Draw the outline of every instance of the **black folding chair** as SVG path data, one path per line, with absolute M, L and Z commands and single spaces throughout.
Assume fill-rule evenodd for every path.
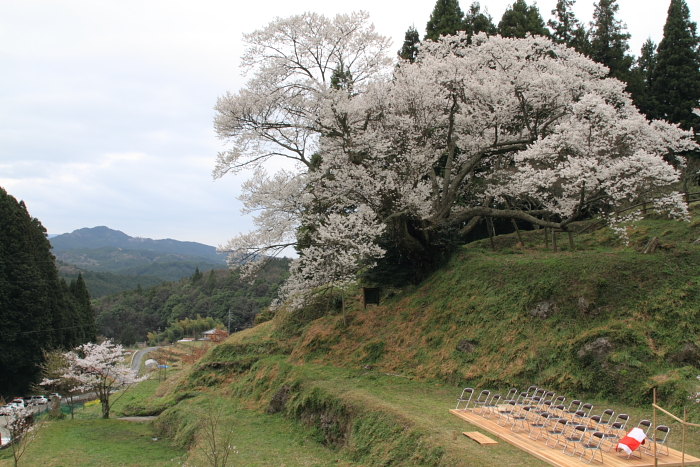
M 614 422 L 613 418 L 615 411 L 611 409 L 606 409 L 601 415 L 600 421 L 598 425 L 599 427 L 599 431 L 606 432 L 610 425 Z
M 530 422 L 530 432 L 528 433 L 528 437 L 533 440 L 537 440 L 542 434 L 543 430 L 547 429 L 549 422 L 550 414 L 545 412 L 538 414 L 540 419 L 536 419 Z M 537 430 L 537 434 L 533 439 L 533 433 Z
M 599 425 L 601 420 L 601 416 L 596 415 L 589 418 L 588 423 L 585 424 L 587 433 L 588 432 L 593 432 L 600 431 L 598 428 Z
M 483 406 L 484 405 L 489 401 L 490 397 L 490 391 L 486 390 L 482 390 L 477 399 L 472 402 L 473 405 L 472 410 L 475 414 L 478 408 Z
M 535 411 L 535 406 L 523 406 L 521 410 L 520 414 L 513 416 L 513 424 L 511 427 L 511 431 L 518 433 L 523 429 L 525 429 L 525 423 L 529 423 L 530 413 Z M 520 428 L 517 428 L 519 424 Z
M 496 394 L 492 396 L 490 401 L 483 405 L 481 413 L 479 414 L 485 418 L 490 418 L 493 412 L 493 409 L 497 408 L 500 402 L 501 398 L 501 394 Z
M 461 394 L 457 400 L 457 405 L 455 410 L 460 410 L 459 407 L 461 403 L 465 403 L 464 407 L 461 411 L 467 411 L 468 407 L 474 393 L 474 388 L 464 388 Z
M 564 412 L 567 414 L 573 414 L 578 410 L 579 410 L 582 404 L 583 404 L 581 400 L 572 400 L 566 410 Z
M 520 408 L 515 400 L 512 400 L 507 402 L 504 406 L 497 410 L 498 416 L 496 423 L 500 426 L 504 426 L 511 420 L 521 411 Z
M 517 401 L 518 399 L 518 389 L 516 388 L 512 388 L 502 400 L 503 403 L 507 403 L 512 400 Z
M 545 445 L 551 448 L 556 448 L 563 436 L 566 436 L 566 430 L 569 424 L 568 420 L 564 418 L 558 418 L 555 423 L 550 429 L 546 430 L 546 440 Z M 554 444 L 550 446 L 550 441 L 554 440 Z
M 564 446 L 561 452 L 569 456 L 573 456 L 576 451 L 576 446 L 583 441 L 585 434 L 585 425 L 576 425 L 570 433 L 566 436 L 564 436 Z M 569 446 L 570 445 L 574 446 L 574 450 L 571 454 L 566 451 Z
M 581 448 L 581 454 L 579 459 L 588 464 L 592 463 L 595 458 L 597 453 L 600 453 L 600 463 L 603 464 L 603 457 L 601 447 L 603 441 L 603 437 L 604 433 L 597 431 L 591 434 L 587 442 L 578 444 L 576 449 Z M 583 456 L 585 455 L 587 451 L 591 451 L 591 457 L 587 461 L 583 460 Z M 575 449 L 574 454 L 577 452 Z
M 648 436 L 647 439 L 648 443 L 645 444 L 645 453 L 651 456 L 654 456 L 654 449 L 650 446 L 653 442 L 656 446 L 656 451 L 658 454 L 668 456 L 669 454 L 668 446 L 665 445 L 665 442 L 670 432 L 670 428 L 665 425 L 660 425 L 656 427 L 656 428 L 652 436 Z M 664 448 L 666 452 L 664 454 Z
M 629 420 L 629 414 L 618 414 L 614 422 L 610 424 L 604 435 L 604 441 L 608 441 L 610 444 L 607 449 L 603 449 L 607 452 L 609 452 L 613 445 L 621 438 L 621 434 L 626 428 L 626 426 Z

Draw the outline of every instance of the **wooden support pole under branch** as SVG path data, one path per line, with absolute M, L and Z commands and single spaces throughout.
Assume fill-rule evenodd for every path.
M 516 221 L 514 218 L 510 218 L 513 226 L 515 230 L 520 243 L 523 247 L 525 246 L 519 229 Z M 507 198 L 505 198 L 504 197 L 507 208 L 510 210 L 511 208 Z
M 659 238 L 657 237 L 653 237 L 653 239 L 649 242 L 648 243 L 643 253 L 646 254 L 650 253 L 654 253 L 657 247 L 659 242 Z
M 511 218 L 511 221 L 515 229 L 520 244 L 524 247 L 524 243 L 519 229 L 516 220 Z
M 496 250 L 494 240 L 494 232 L 492 231 L 493 227 L 493 223 L 491 218 L 486 218 L 486 226 L 489 237 L 490 243 L 493 251 L 495 252 Z

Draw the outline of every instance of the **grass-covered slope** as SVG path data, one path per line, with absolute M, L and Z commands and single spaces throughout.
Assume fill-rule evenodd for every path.
M 629 245 L 624 245 L 608 228 L 574 236 L 574 250 L 560 233 L 558 252 L 543 248 L 543 231 L 523 232 L 525 246 L 517 244 L 517 236 L 498 236 L 494 253 L 488 241 L 471 244 L 458 251 L 448 265 L 419 286 L 383 291 L 382 305 L 363 309 L 356 295 L 345 318 L 327 297 L 301 311 L 266 313 L 270 320 L 235 335 L 214 348 L 182 376 L 161 399 L 133 411 L 162 411 L 156 425 L 185 446 L 198 444 L 188 417 L 188 404 L 213 394 L 233 399 L 261 417 L 283 417 L 305 425 L 309 438 L 337 451 L 348 465 L 490 466 L 495 465 L 544 465 L 507 445 L 488 450 L 452 438 L 452 431 L 464 431 L 463 423 L 447 413 L 462 386 L 503 390 L 509 387 L 546 386 L 571 399 L 581 397 L 603 406 L 630 413 L 635 421 L 649 416 L 650 391 L 657 387 L 661 403 L 677 412 L 681 405 L 689 406 L 691 419 L 698 419 L 697 404 L 687 396 L 697 388 L 700 325 L 699 208 L 693 207 L 694 221 L 681 223 L 649 218 L 629 230 Z M 655 253 L 641 253 L 652 238 L 660 238 Z M 691 454 L 699 447 L 692 441 Z
M 574 238 L 575 250 L 570 249 L 567 241 L 562 252 L 543 249 L 540 232 L 529 232 L 525 240 L 526 248 L 515 247 L 515 237 L 500 238 L 494 253 L 486 242 L 469 245 L 456 254 L 450 264 L 419 286 L 396 294 L 378 307 L 355 310 L 346 329 L 336 315 L 313 321 L 293 347 L 292 360 L 353 367 L 368 363 L 380 369 L 426 380 L 434 379 L 452 384 L 495 387 L 541 385 L 563 392 L 609 397 L 636 404 L 648 402 L 651 387 L 657 387 L 661 398 L 678 400 L 688 382 L 694 381 L 700 356 L 700 245 L 692 242 L 700 236 L 700 222 L 696 216 L 693 223 L 646 219 L 630 230 L 630 244 L 625 247 L 606 229 Z M 656 235 L 661 246 L 652 255 L 639 252 Z

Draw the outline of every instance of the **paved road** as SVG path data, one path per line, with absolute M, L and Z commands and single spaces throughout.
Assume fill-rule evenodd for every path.
M 138 372 L 140 368 L 141 359 L 145 354 L 158 348 L 159 347 L 150 347 L 138 350 L 132 357 L 131 369 Z
M 6 427 L 6 422 L 5 417 L 0 417 L 0 438 L 2 438 L 1 444 L 3 444 L 8 441 L 10 436 L 8 431 Z

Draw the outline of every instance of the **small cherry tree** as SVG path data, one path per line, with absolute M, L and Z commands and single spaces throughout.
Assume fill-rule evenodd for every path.
M 28 447 L 34 440 L 44 422 L 34 423 L 34 415 L 31 408 L 18 405 L 0 407 L 0 416 L 5 417 L 5 423 L 11 438 L 11 444 L 13 455 L 14 466 L 17 467 L 20 459 L 26 451 Z
M 74 380 L 78 382 L 76 389 L 85 392 L 94 392 L 98 397 L 102 406 L 102 418 L 109 418 L 111 405 L 110 398 L 112 392 L 120 388 L 128 389 L 132 384 L 145 380 L 148 376 L 138 377 L 138 372 L 123 364 L 123 346 L 113 343 L 109 339 L 100 344 L 87 343 L 79 346 L 74 350 L 64 354 L 67 362 L 67 368 L 65 373 L 61 375 L 61 378 Z
M 71 418 L 74 418 L 74 402 L 73 395 L 79 391 L 80 383 L 72 379 L 63 377 L 68 369 L 68 364 L 64 352 L 58 349 L 49 351 L 43 350 L 44 362 L 39 365 L 43 378 L 39 385 L 45 389 L 62 394 L 67 396 L 68 404 L 70 408 Z M 53 409 L 53 401 L 51 401 Z

